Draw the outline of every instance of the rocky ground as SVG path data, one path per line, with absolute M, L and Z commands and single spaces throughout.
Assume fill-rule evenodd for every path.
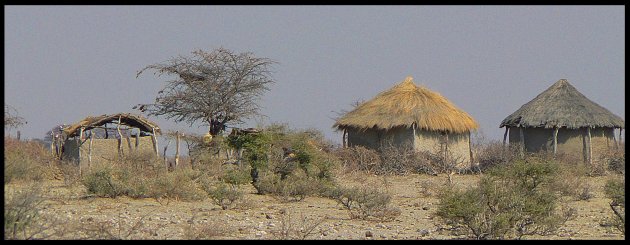
M 356 185 L 374 183 L 385 185 L 393 196 L 393 205 L 401 210 L 401 214 L 391 221 L 351 219 L 348 212 L 332 199 L 310 197 L 298 202 L 284 202 L 268 195 L 257 195 L 252 186 L 243 186 L 245 193 L 244 201 L 235 208 L 224 210 L 209 199 L 196 202 L 186 202 L 175 200 L 135 199 L 125 197 L 111 198 L 97 198 L 86 195 L 84 188 L 78 184 L 68 186 L 62 180 L 46 181 L 44 190 L 46 201 L 42 214 L 53 218 L 50 222 L 62 237 L 53 237 L 49 239 L 83 239 L 88 238 L 111 239 L 304 239 L 463 239 L 467 237 L 453 235 L 435 215 L 437 204 L 436 190 L 447 182 L 447 176 L 410 175 L 385 177 L 362 174 L 345 174 L 338 177 L 342 185 Z M 525 237 L 525 239 L 601 239 L 614 240 L 625 239 L 624 235 L 616 229 L 600 225 L 602 220 L 613 215 L 608 205 L 610 200 L 604 197 L 603 188 L 606 177 L 588 177 L 594 196 L 587 200 L 569 202 L 577 211 L 576 218 L 567 222 L 555 235 L 542 237 Z M 473 186 L 480 177 L 472 175 L 455 175 L 452 180 L 457 186 Z M 24 187 L 13 183 L 5 187 L 5 192 Z

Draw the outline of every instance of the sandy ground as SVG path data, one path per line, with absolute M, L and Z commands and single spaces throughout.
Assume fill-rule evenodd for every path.
M 438 201 L 434 191 L 446 183 L 447 177 L 443 175 L 439 176 L 417 175 L 383 177 L 363 174 L 345 174 L 337 177 L 342 185 L 356 185 L 374 183 L 386 185 L 393 196 L 393 205 L 401 210 L 401 214 L 391 221 L 351 219 L 348 212 L 333 200 L 325 198 L 310 197 L 298 202 L 283 202 L 269 195 L 257 195 L 252 185 L 243 185 L 245 194 L 244 201 L 238 208 L 223 210 L 209 199 L 195 202 L 186 202 L 174 200 L 135 199 L 125 197 L 113 198 L 102 198 L 86 197 L 85 189 L 79 185 L 66 186 L 62 180 L 45 181 L 46 208 L 41 213 L 54 216 L 66 230 L 61 237 L 51 239 L 117 238 L 131 239 L 337 239 L 465 239 L 465 236 L 452 235 L 435 216 Z M 608 202 L 603 193 L 603 186 L 607 177 L 586 178 L 593 189 L 594 197 L 585 201 L 572 201 L 568 204 L 577 209 L 577 217 L 567 222 L 555 235 L 542 237 L 526 237 L 523 239 L 612 239 L 617 240 L 626 238 L 618 230 L 600 225 L 601 220 L 612 215 Z M 474 185 L 480 176 L 471 175 L 455 175 L 452 182 L 461 187 Z M 5 191 L 23 187 L 18 183 L 5 186 Z

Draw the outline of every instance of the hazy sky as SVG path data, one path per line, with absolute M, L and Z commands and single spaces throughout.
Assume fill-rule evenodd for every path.
M 249 51 L 260 57 L 266 57 L 279 62 L 274 68 L 275 82 L 261 100 L 265 120 L 250 120 L 244 127 L 253 127 L 257 124 L 284 123 L 295 129 L 316 128 L 337 144 L 341 142 L 341 134 L 331 129 L 338 111 L 350 109 L 355 100 L 367 100 L 410 76 L 419 84 L 441 94 L 478 121 L 481 127 L 478 133 L 489 139 L 501 139 L 504 131 L 498 127 L 503 119 L 560 79 L 566 79 L 590 99 L 625 119 L 625 7 L 620 6 L 5 6 L 5 58 L 5 103 L 14 107 L 29 122 L 20 129 L 24 138 L 42 138 L 53 125 L 76 122 L 87 116 L 124 112 L 140 113 L 131 108 L 138 103 L 151 103 L 165 83 L 149 71 L 136 79 L 136 72 L 148 65 L 161 62 L 180 55 L 189 55 L 196 49 L 212 50 L 221 46 L 239 53 Z M 208 128 L 178 124 L 160 117 L 149 117 L 165 130 L 205 133 Z

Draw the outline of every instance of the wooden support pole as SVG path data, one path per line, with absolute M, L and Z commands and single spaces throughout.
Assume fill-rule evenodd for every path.
M 122 138 L 123 138 L 122 134 L 120 130 L 121 116 L 119 116 L 119 118 L 116 129 L 118 134 L 118 147 L 119 157 L 123 158 L 122 145 Z
M 83 131 L 83 127 L 80 128 L 79 137 L 76 139 L 77 143 L 77 147 L 78 157 L 77 162 L 80 167 L 81 159 L 81 149 L 82 141 Z
M 347 140 L 347 130 L 345 129 L 344 128 L 342 138 L 343 148 L 344 148 L 348 147 Z
M 21 138 L 21 134 L 20 130 L 17 130 L 17 139 L 19 142 Z
M 473 158 L 472 146 L 471 141 L 471 132 L 469 132 L 468 144 L 469 148 L 470 161 L 470 165 L 471 167 L 474 161 Z
M 126 139 L 129 151 L 130 152 L 132 152 L 133 149 L 131 143 L 131 138 L 132 137 L 128 136 L 124 138 Z
M 91 131 L 90 135 L 90 139 L 88 151 L 88 168 L 89 168 L 92 161 L 92 157 L 91 159 L 92 154 L 92 150 L 93 140 L 94 135 Z
M 587 127 L 588 139 L 588 158 L 589 164 L 592 164 L 592 143 L 591 132 L 590 127 Z
M 624 129 L 620 128 L 619 131 L 619 143 L 620 145 L 623 141 L 622 140 L 622 130 Z
M 523 127 L 519 127 L 520 140 L 521 152 L 521 157 L 524 157 L 525 147 L 525 141 L 524 136 Z
M 615 142 L 615 149 L 619 149 L 619 140 L 618 142 L 616 137 L 615 139 L 615 128 L 613 128 L 613 139 Z
M 179 154 L 180 138 L 180 134 L 177 130 L 176 133 L 176 146 L 175 163 L 175 167 L 176 169 L 179 163 Z
M 554 128 L 553 139 L 553 151 L 555 157 L 557 153 L 557 136 L 559 129 L 560 128 L 556 127 Z
M 503 146 L 507 145 L 506 144 L 506 141 L 508 133 L 509 127 L 507 126 L 506 125 L 504 134 L 503 139 Z

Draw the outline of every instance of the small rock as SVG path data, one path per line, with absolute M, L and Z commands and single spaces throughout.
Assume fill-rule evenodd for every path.
M 365 236 L 368 237 L 373 237 L 373 233 L 370 231 L 366 231 Z
M 274 227 L 277 226 L 273 223 L 270 223 L 266 226 L 270 227 Z
M 430 233 L 431 232 L 425 229 L 419 229 L 418 231 L 421 237 L 422 235 L 423 237 L 429 235 Z
M 264 231 L 260 231 L 256 232 L 255 236 L 256 234 L 256 238 L 257 236 L 259 238 L 265 235 L 267 233 Z
M 268 219 L 273 219 L 274 217 L 270 214 L 265 214 L 265 217 Z
M 425 206 L 421 208 L 424 210 L 429 210 L 429 207 Z
M 388 237 L 386 235 L 382 234 L 381 233 L 380 238 L 386 239 Z
M 377 224 L 376 227 L 378 228 L 382 228 L 383 229 L 388 228 L 383 224 Z

